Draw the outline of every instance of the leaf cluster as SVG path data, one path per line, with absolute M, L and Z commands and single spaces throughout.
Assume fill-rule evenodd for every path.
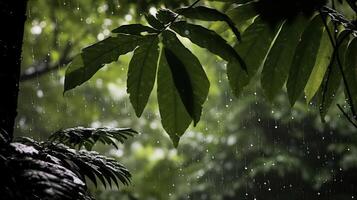
M 174 11 L 167 9 L 160 9 L 155 16 L 150 14 L 145 16 L 148 25 L 136 24 L 123 25 L 111 31 L 114 35 L 84 49 L 72 62 L 67 69 L 65 79 L 65 92 L 85 82 L 107 63 L 117 61 L 120 55 L 135 51 L 129 65 L 127 84 L 127 91 L 130 96 L 130 101 L 135 110 L 137 117 L 141 116 L 149 98 L 154 85 L 157 80 L 157 97 L 163 126 L 170 136 L 176 147 L 180 137 L 191 123 L 195 125 L 199 122 L 202 110 L 202 106 L 207 97 L 209 88 L 209 81 L 200 62 L 192 52 L 182 44 L 177 35 L 187 38 L 192 42 L 227 61 L 233 61 L 239 63 L 243 71 L 247 70 L 243 60 L 235 50 L 229 45 L 227 41 L 214 31 L 199 25 L 188 22 L 186 19 L 193 19 L 207 21 L 224 21 L 240 41 L 240 33 L 230 18 L 225 14 L 217 10 L 208 7 L 192 6 L 178 9 Z
M 232 87 L 236 95 L 240 94 L 251 78 L 261 70 L 261 85 L 267 98 L 272 101 L 285 85 L 291 106 L 304 95 L 307 103 L 314 103 L 318 105 L 322 121 L 331 105 L 338 94 L 339 88 L 343 84 L 350 114 L 340 109 L 356 127 L 356 105 L 357 94 L 355 90 L 356 84 L 349 74 L 356 74 L 356 53 L 355 49 L 357 28 L 353 21 L 347 18 L 341 13 L 334 9 L 334 1 L 332 7 L 328 7 L 327 1 L 273 1 L 266 0 L 252 1 L 239 1 L 227 0 L 226 2 L 233 5 L 227 12 L 233 21 L 242 21 L 238 24 L 247 26 L 242 36 L 243 43 L 235 45 L 236 49 L 248 66 L 248 77 L 242 76 L 233 76 L 229 79 L 234 80 Z M 354 11 L 351 0 L 347 2 Z M 236 64 L 228 65 L 228 71 Z M 240 70 L 235 70 L 237 75 Z
M 353 23 L 335 10 L 326 6 L 326 1 L 322 0 L 310 1 L 295 1 L 291 2 L 281 1 L 277 4 L 269 0 L 221 0 L 232 5 L 226 14 L 214 9 L 202 6 L 196 6 L 197 1 L 190 6 L 174 10 L 160 9 L 156 16 L 149 14 L 145 16 L 149 26 L 138 24 L 123 25 L 113 30 L 114 36 L 108 38 L 84 49 L 69 66 L 66 72 L 65 83 L 65 92 L 85 82 L 106 64 L 118 60 L 119 56 L 129 52 L 134 51 L 128 70 L 127 91 L 137 116 L 141 116 L 157 79 L 157 98 L 163 127 L 170 136 L 175 146 L 184 132 L 191 123 L 195 125 L 199 122 L 203 104 L 207 98 L 209 87 L 209 82 L 201 64 L 194 54 L 181 43 L 177 35 L 187 38 L 193 43 L 205 49 L 227 61 L 227 75 L 234 94 L 238 97 L 257 74 L 261 76 L 261 84 L 267 98 L 272 101 L 285 85 L 291 106 L 304 95 L 307 102 L 315 101 L 319 104 L 322 120 L 325 115 L 338 91 L 340 84 L 344 83 L 346 94 L 354 120 L 356 120 L 357 92 L 354 88 L 354 80 L 350 74 L 356 74 L 355 46 L 356 42 L 356 28 Z M 232 48 L 226 40 L 214 31 L 186 20 L 223 21 L 232 31 L 237 39 L 235 44 Z M 242 35 L 237 29 L 244 29 Z M 333 70 L 337 71 L 332 77 Z
M 130 129 L 118 129 L 102 128 L 96 129 L 79 127 L 56 132 L 49 141 L 41 142 L 37 142 L 30 138 L 19 138 L 15 141 L 11 141 L 6 138 L 6 134 L 3 130 L 0 135 L 0 167 L 1 183 L 0 193 L 3 199 L 24 199 L 28 200 L 41 199 L 77 199 L 90 200 L 92 198 L 88 191 L 86 183 L 86 177 L 90 180 L 97 186 L 97 180 L 100 180 L 104 187 L 110 186 L 111 188 L 113 183 L 119 188 L 119 181 L 125 185 L 129 185 L 131 175 L 125 167 L 115 160 L 104 156 L 94 151 L 80 150 L 81 144 L 92 147 L 96 141 L 112 144 L 116 146 L 114 139 L 122 142 L 129 136 L 131 136 L 137 132 Z M 61 143 L 61 141 L 73 147 L 77 146 L 80 149 L 76 150 Z

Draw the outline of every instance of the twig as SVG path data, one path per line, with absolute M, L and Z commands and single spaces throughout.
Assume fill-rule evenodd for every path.
M 54 64 L 50 64 L 49 61 L 49 56 L 45 56 L 45 58 L 39 63 L 33 65 L 29 67 L 26 68 L 28 69 L 35 69 L 33 70 L 22 73 L 20 77 L 20 82 L 26 81 L 50 72 L 66 66 L 73 58 L 69 56 L 71 50 L 73 45 L 69 41 L 63 51 L 63 53 L 61 57 L 58 62 Z

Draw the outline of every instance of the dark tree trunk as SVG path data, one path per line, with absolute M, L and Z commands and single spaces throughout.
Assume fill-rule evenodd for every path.
M 27 0 L 8 0 L 4 1 L 0 1 L 0 18 L 2 22 L 2 29 L 0 32 L 0 82 L 0 127 L 4 132 L 5 130 L 12 140 L 14 128 L 14 124 L 17 113 L 17 102 L 19 87 L 19 79 L 21 63 L 22 42 L 24 31 L 24 23 L 26 19 L 26 8 Z

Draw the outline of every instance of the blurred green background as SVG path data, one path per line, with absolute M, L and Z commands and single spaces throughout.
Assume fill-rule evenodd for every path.
M 111 30 L 120 25 L 131 23 L 144 23 L 143 13 L 148 12 L 154 13 L 160 7 L 175 8 L 189 4 L 191 1 L 173 0 L 160 1 L 156 0 L 30 0 L 28 7 L 23 48 L 22 70 L 23 78 L 20 86 L 19 109 L 17 120 L 16 135 L 44 139 L 51 133 L 59 129 L 77 126 L 98 127 L 131 127 L 142 133 L 129 140 L 117 150 L 105 146 L 97 145 L 95 149 L 117 159 L 127 167 L 133 174 L 132 184 L 128 187 L 121 186 L 121 190 L 90 186 L 93 195 L 98 199 L 158 200 L 175 199 L 221 200 L 238 199 L 352 199 L 357 198 L 357 139 L 356 130 L 349 125 L 334 106 L 328 115 L 326 124 L 322 124 L 315 105 L 298 102 L 294 108 L 290 108 L 286 94 L 282 91 L 281 95 L 272 103 L 267 102 L 263 96 L 258 81 L 254 81 L 240 98 L 234 98 L 230 90 L 225 72 L 226 62 L 183 39 L 184 44 L 196 54 L 203 65 L 211 83 L 208 99 L 204 107 L 201 120 L 196 128 L 191 126 L 181 140 L 179 147 L 175 149 L 161 125 L 156 100 L 155 92 L 151 95 L 149 103 L 140 119 L 136 117 L 126 92 L 126 75 L 130 54 L 120 57 L 118 62 L 104 67 L 87 83 L 63 95 L 63 88 L 65 64 L 82 48 L 108 36 Z M 204 2 L 203 3 L 222 10 L 226 9 L 223 3 Z M 230 32 L 223 33 L 227 39 L 235 38 Z M 217 23 L 207 23 L 211 28 L 220 27 Z M 47 72 L 40 75 L 33 74 L 38 70 Z

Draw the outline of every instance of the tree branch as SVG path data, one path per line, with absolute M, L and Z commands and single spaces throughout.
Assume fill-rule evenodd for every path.
M 21 74 L 20 78 L 20 82 L 26 81 L 48 73 L 52 71 L 57 70 L 67 65 L 74 58 L 70 56 L 69 55 L 73 45 L 69 41 L 63 51 L 63 53 L 61 57 L 57 63 L 51 64 L 50 65 L 50 60 L 49 56 L 45 56 L 45 58 L 41 61 L 30 66 L 26 68 L 27 70 Z

